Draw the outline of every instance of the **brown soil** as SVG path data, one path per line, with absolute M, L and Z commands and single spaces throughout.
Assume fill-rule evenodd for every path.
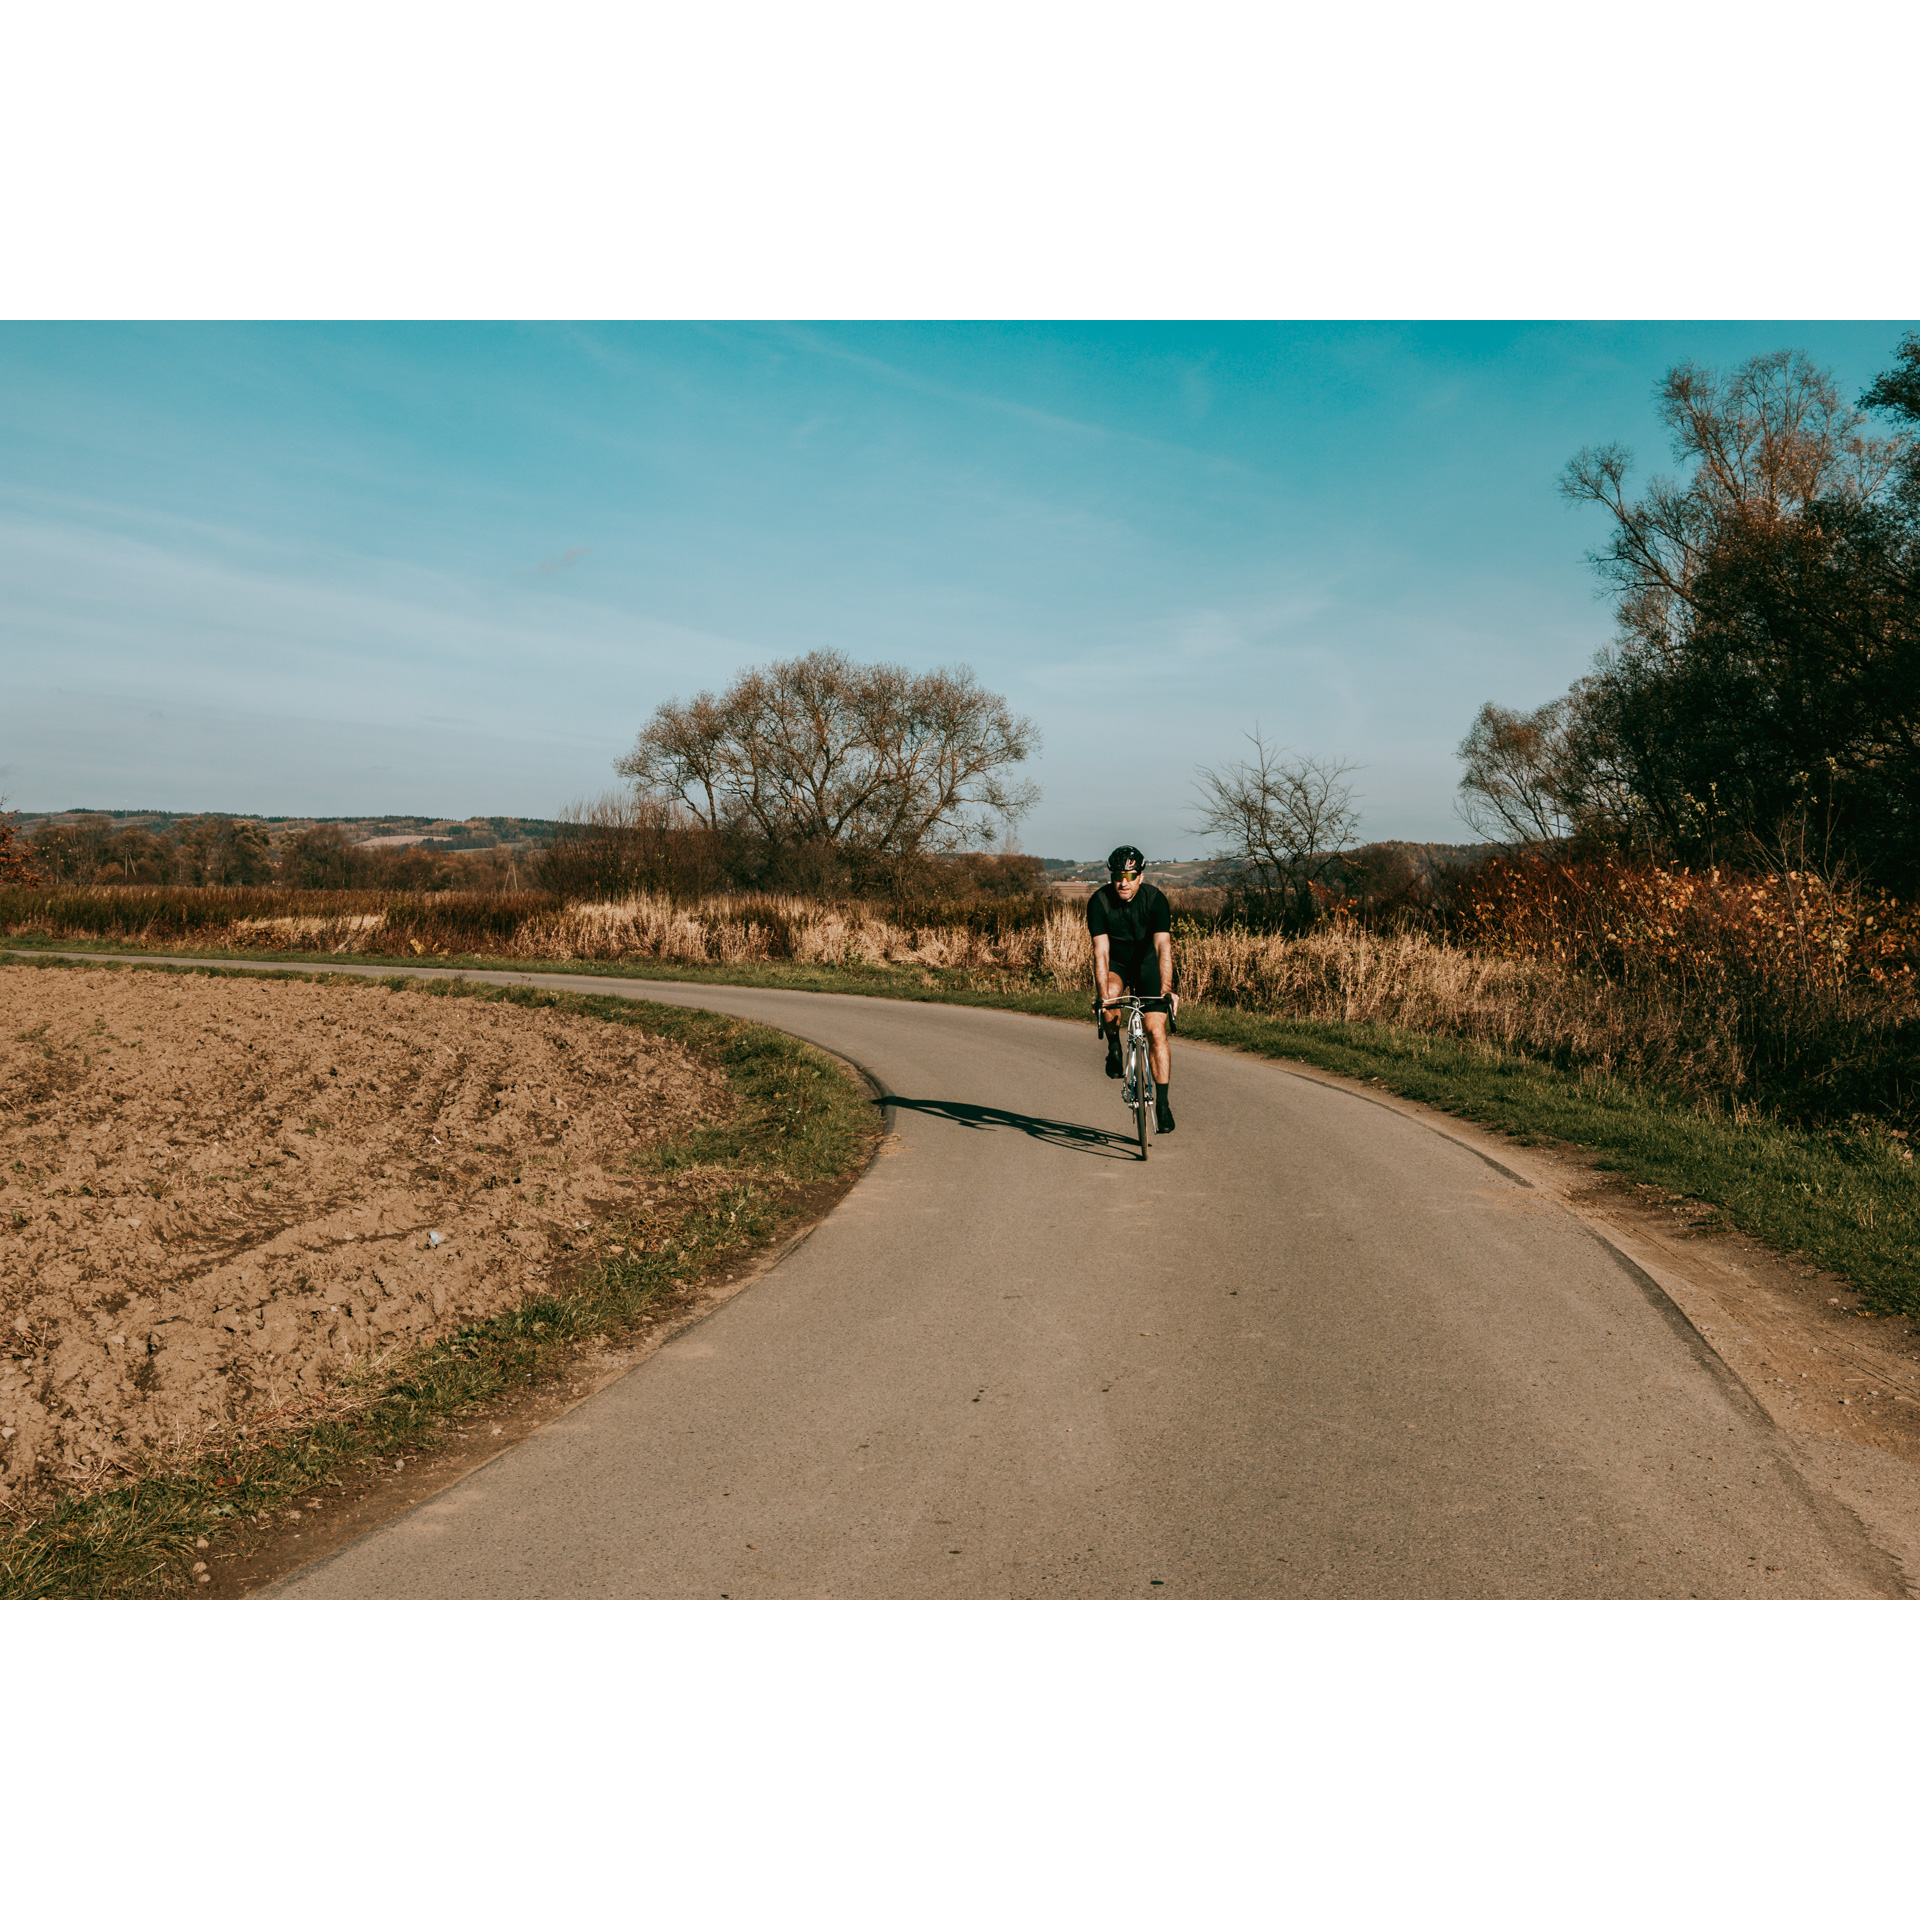
M 722 1120 L 733 1103 L 721 1077 L 676 1044 L 624 1028 L 508 1005 L 347 985 L 0 968 L 0 1504 L 36 1503 L 56 1487 L 83 1493 L 252 1427 L 322 1410 L 343 1378 L 542 1289 L 594 1237 L 596 1216 L 645 1199 L 627 1164 L 665 1134 Z

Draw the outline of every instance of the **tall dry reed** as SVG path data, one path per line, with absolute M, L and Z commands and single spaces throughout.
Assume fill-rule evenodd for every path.
M 1418 932 L 1376 933 L 1338 916 L 1298 938 L 1179 920 L 1173 944 L 1187 1003 L 1318 1022 L 1376 1022 L 1665 1086 L 1692 1097 L 1755 1106 L 1824 1124 L 1869 1115 L 1901 1127 L 1920 1120 L 1920 1026 L 1911 971 L 1854 971 L 1842 982 L 1824 961 L 1802 982 L 1782 958 L 1760 971 L 1663 942 L 1643 945 L 1631 967 L 1571 964 L 1550 950 L 1462 943 Z M 775 894 L 728 894 L 689 903 L 646 894 L 612 904 L 449 896 L 234 896 L 223 919 L 212 902 L 139 904 L 125 888 L 111 904 L 47 891 L 0 894 L 0 924 L 12 931 L 97 932 L 154 946 L 406 955 L 470 954 L 534 960 L 649 961 L 703 968 L 779 963 L 850 969 L 922 969 L 1005 992 L 1087 992 L 1091 985 L 1082 905 L 1052 902 L 1041 917 L 1003 915 L 952 924 L 906 924 L 874 906 Z
M 1194 1002 L 1305 1020 L 1381 1024 L 1452 1036 L 1499 1049 L 1612 1072 L 1699 1084 L 1728 1080 L 1742 1085 L 1736 1036 L 1728 1019 L 1701 1020 L 1673 996 L 1624 991 L 1615 983 L 1532 960 L 1479 952 L 1419 933 L 1378 934 L 1338 919 L 1297 938 L 1222 928 L 1177 943 L 1182 987 Z

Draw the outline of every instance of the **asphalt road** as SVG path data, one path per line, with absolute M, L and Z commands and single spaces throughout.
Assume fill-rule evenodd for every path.
M 715 1007 L 781 1026 L 858 1062 L 884 1089 L 898 1139 L 837 1209 L 773 1271 L 556 1423 L 404 1516 L 279 1584 L 279 1597 L 1682 1597 L 1899 1595 L 1900 1575 L 1847 1510 L 1805 1483 L 1777 1429 L 1656 1287 L 1562 1207 L 1414 1117 L 1264 1061 L 1175 1043 L 1176 1131 L 1141 1165 L 1091 1029 L 1009 1013 L 802 993 L 486 973 Z

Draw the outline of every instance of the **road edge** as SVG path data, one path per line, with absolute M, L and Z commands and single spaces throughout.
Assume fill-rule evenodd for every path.
M 312 1555 L 304 1555 L 234 1589 L 207 1597 L 248 1600 L 299 1598 L 285 1590 L 298 1579 L 397 1524 L 549 1428 L 656 1357 L 665 1348 L 782 1266 L 868 1177 L 898 1124 L 875 1077 L 859 1064 L 829 1048 L 816 1048 L 849 1068 L 851 1076 L 875 1092 L 884 1122 L 864 1160 L 827 1204 L 772 1247 L 762 1249 L 740 1271 L 719 1282 L 611 1354 L 607 1349 L 581 1351 L 569 1366 L 544 1415 L 520 1425 L 497 1446 L 450 1461 L 444 1452 L 422 1462 L 418 1490 L 368 1523 L 345 1528 Z
M 1821 1433 L 1782 1420 L 1778 1397 L 1768 1390 L 1743 1326 L 1729 1338 L 1727 1301 L 1687 1275 L 1690 1265 L 1714 1269 L 1730 1284 L 1754 1265 L 1791 1268 L 1791 1260 L 1733 1228 L 1713 1237 L 1671 1235 L 1647 1220 L 1623 1227 L 1617 1210 L 1592 1199 L 1592 1155 L 1584 1150 L 1525 1148 L 1470 1120 L 1307 1063 L 1251 1054 L 1213 1042 L 1191 1041 L 1210 1050 L 1263 1060 L 1275 1069 L 1391 1111 L 1466 1150 L 1512 1181 L 1542 1194 L 1610 1252 L 1687 1341 L 1697 1360 L 1728 1389 L 1753 1420 L 1775 1434 L 1825 1517 L 1842 1510 L 1869 1545 L 1891 1562 L 1900 1583 L 1888 1596 L 1920 1600 L 1920 1469 L 1896 1452 L 1830 1432 Z M 1890 1499 L 1883 1484 L 1897 1483 Z

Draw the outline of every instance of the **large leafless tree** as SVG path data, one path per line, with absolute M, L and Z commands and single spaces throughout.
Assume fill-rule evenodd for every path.
M 895 665 L 860 665 L 837 651 L 819 650 L 801 658 L 743 671 L 724 691 L 661 704 L 616 769 L 638 792 L 675 800 L 717 832 L 748 832 L 772 847 L 832 849 L 842 853 L 894 858 L 995 844 L 1038 799 L 1038 789 L 1012 772 L 1039 749 L 1038 730 L 962 666 L 916 674 Z

